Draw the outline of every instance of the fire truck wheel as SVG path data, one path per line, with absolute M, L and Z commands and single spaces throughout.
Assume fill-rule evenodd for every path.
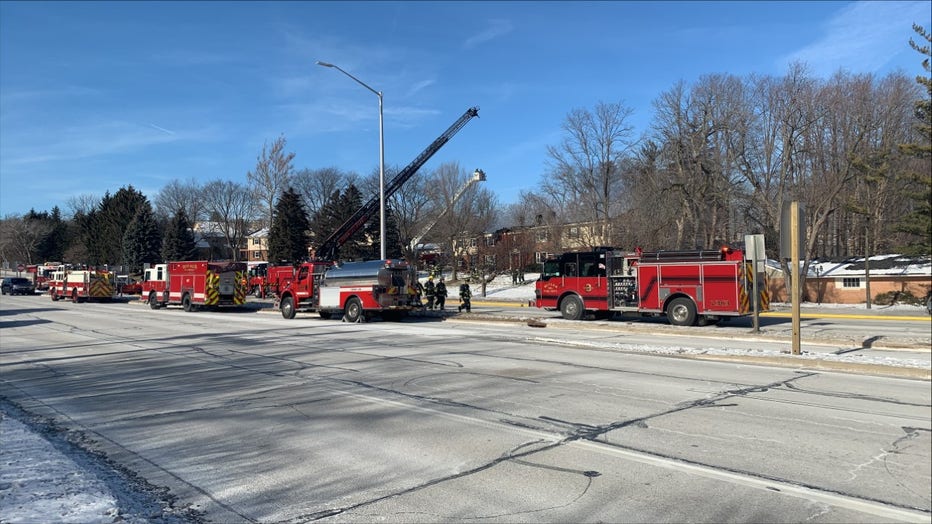
M 354 297 L 347 301 L 344 312 L 345 322 L 354 323 L 359 321 L 363 313 L 363 309 L 358 298 Z
M 191 302 L 191 298 L 189 294 L 185 294 L 183 298 L 182 299 L 182 304 L 184 311 L 189 312 L 195 311 L 194 310 L 194 306 Z
M 151 292 L 149 296 L 148 302 L 151 309 L 159 309 L 160 305 L 158 301 L 157 296 L 155 292 Z
M 78 303 L 79 301 L 77 290 L 74 290 L 72 293 L 71 299 L 73 303 Z
M 569 320 L 578 320 L 582 319 L 584 312 L 582 301 L 576 295 L 571 295 L 566 297 L 561 301 L 560 308 L 563 318 Z
M 692 326 L 696 321 L 696 308 L 694 304 L 689 298 L 684 297 L 680 297 L 673 300 L 669 305 L 667 309 L 667 316 L 671 324 L 679 326 Z
M 50 294 L 52 301 L 57 301 L 60 299 L 55 291 L 51 291 Z
M 294 319 L 296 311 L 294 306 L 293 297 L 287 296 L 282 299 L 280 308 L 282 315 L 285 319 Z

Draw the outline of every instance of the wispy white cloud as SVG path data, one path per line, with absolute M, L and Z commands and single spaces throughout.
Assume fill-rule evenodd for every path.
M 174 135 L 177 134 L 173 131 L 164 128 L 153 123 L 149 123 L 148 125 L 152 128 L 167 134 L 170 135 Z
M 16 104 L 26 102 L 30 102 L 41 101 L 45 99 L 56 99 L 68 97 L 74 97 L 97 96 L 105 92 L 100 89 L 74 85 L 72 86 L 61 86 L 56 88 L 38 89 L 9 89 L 5 88 L 0 94 L 0 102 L 7 108 L 7 104 Z
M 137 151 L 146 147 L 184 140 L 200 140 L 214 133 L 210 130 L 199 132 L 178 132 L 169 130 L 154 124 L 137 124 L 115 120 L 53 129 L 35 129 L 35 134 L 16 137 L 16 144 L 4 143 L 2 164 L 7 167 L 22 167 L 53 162 L 79 160 Z M 48 140 L 49 135 L 56 139 Z M 39 134 L 45 135 L 44 140 Z
M 895 55 L 904 52 L 912 52 L 908 46 L 908 39 L 913 36 L 912 23 L 927 24 L 930 17 L 930 6 L 927 0 L 916 1 L 868 1 L 852 3 L 839 11 L 824 27 L 825 34 L 818 40 L 792 53 L 781 59 L 781 66 L 797 61 L 806 63 L 817 75 L 828 76 L 840 69 L 856 72 L 877 72 L 892 60 Z
M 424 89 L 436 83 L 436 79 L 426 79 L 419 82 L 415 82 L 407 91 L 404 96 L 406 97 L 410 97 L 415 95 Z
M 472 36 L 466 39 L 463 44 L 463 49 L 470 49 L 509 33 L 513 30 L 513 25 L 509 20 L 501 19 L 491 19 L 489 23 L 488 27 L 479 33 Z

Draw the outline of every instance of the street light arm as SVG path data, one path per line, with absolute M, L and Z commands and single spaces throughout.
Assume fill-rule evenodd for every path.
M 317 60 L 317 65 L 336 69 L 349 77 L 361 85 L 375 94 L 381 99 L 382 97 L 382 93 L 374 89 L 343 69 L 336 65 L 330 63 L 324 62 Z
M 380 260 L 386 259 L 386 221 L 385 198 L 384 164 L 384 138 L 383 115 L 383 97 L 381 92 L 377 91 L 354 76 L 336 65 L 318 60 L 316 63 L 324 67 L 335 68 L 367 89 L 377 95 L 379 103 L 379 189 L 380 229 Z

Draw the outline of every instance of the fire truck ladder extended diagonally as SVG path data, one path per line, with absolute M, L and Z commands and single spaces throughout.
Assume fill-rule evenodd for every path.
M 380 200 L 379 195 L 375 195 L 351 217 L 326 238 L 322 242 L 316 253 L 316 258 L 320 260 L 336 260 L 339 248 L 369 220 L 379 208 Z M 453 124 L 408 165 L 393 178 L 385 188 L 384 195 L 386 199 L 391 196 L 412 176 L 471 119 L 478 116 L 479 107 L 471 107 Z

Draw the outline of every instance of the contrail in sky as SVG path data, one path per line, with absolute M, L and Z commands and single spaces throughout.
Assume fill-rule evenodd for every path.
M 159 126 L 152 123 L 147 124 L 154 129 L 155 129 L 163 132 L 170 135 L 174 135 L 176 133 L 174 132 Z

